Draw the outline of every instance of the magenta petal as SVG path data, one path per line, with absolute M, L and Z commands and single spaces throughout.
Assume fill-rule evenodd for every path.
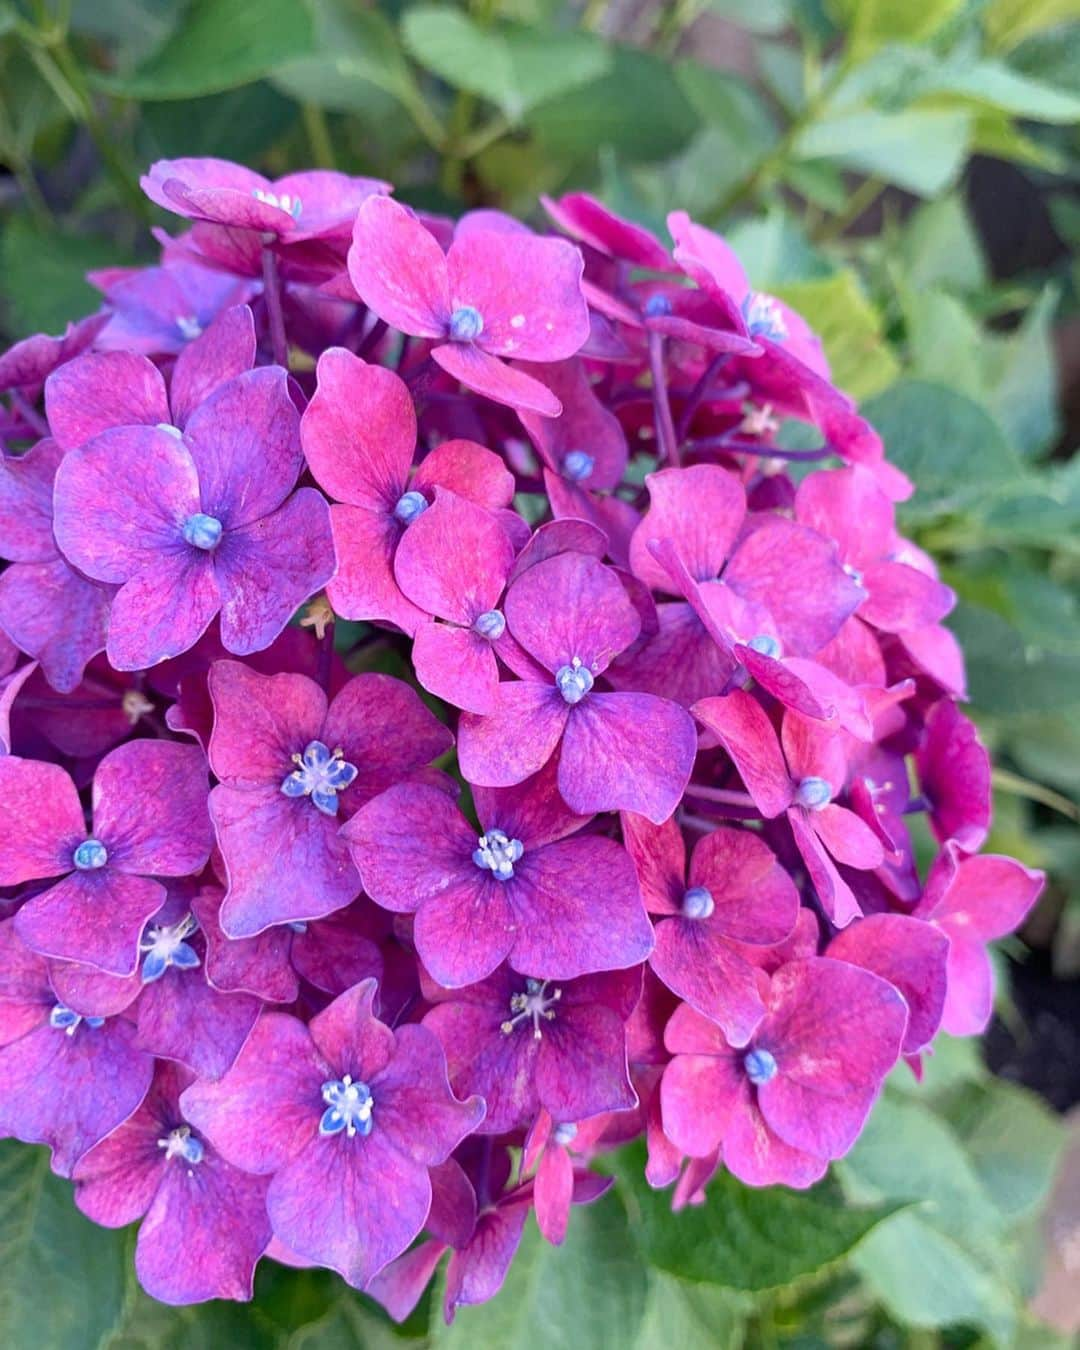
M 876 835 L 860 817 L 846 808 L 831 803 L 820 809 L 809 813 L 808 818 L 813 829 L 834 859 L 842 864 L 861 870 L 871 870 L 882 865 L 885 859 L 882 844 Z
M 405 595 L 426 613 L 468 628 L 480 614 L 496 607 L 514 559 L 513 546 L 494 514 L 444 489 L 436 488 L 434 501 L 404 533 L 394 558 L 394 576 Z
M 951 589 L 916 568 L 900 562 L 883 562 L 867 568 L 862 575 L 869 596 L 859 610 L 860 618 L 884 631 L 899 632 L 922 627 L 939 622 L 954 607 L 956 596 Z
M 208 788 L 206 760 L 200 748 L 174 741 L 132 741 L 111 751 L 100 764 L 95 775 L 93 795 L 94 829 L 109 849 L 109 863 L 122 871 L 164 876 L 182 876 L 199 871 L 207 861 L 213 841 L 206 805 Z
M 431 354 L 435 362 L 450 375 L 468 388 L 500 404 L 519 410 L 533 412 L 546 417 L 558 417 L 563 407 L 556 396 L 541 382 L 502 361 L 471 343 L 454 343 L 435 347 Z
M 312 1019 L 309 1029 L 315 1047 L 338 1074 L 348 1073 L 369 1083 L 382 1074 L 394 1053 L 394 1036 L 389 1027 L 376 1018 L 373 1011 L 376 989 L 375 981 L 368 979 L 344 992 Z
M 181 351 L 173 371 L 170 393 L 172 415 L 176 425 L 184 427 L 199 405 L 227 381 L 251 369 L 256 356 L 256 339 L 253 315 L 248 305 L 237 305 L 222 312 L 208 329 Z
M 615 1012 L 599 1003 L 564 1010 L 545 1028 L 536 1065 L 536 1088 L 539 1099 L 555 1120 L 576 1122 L 608 1111 L 629 1110 L 637 1104 L 637 1097 L 629 1080 L 627 1068 L 625 1025 Z
M 434 338 L 445 335 L 451 310 L 446 258 L 434 237 L 409 209 L 388 197 L 374 196 L 365 201 L 357 214 L 348 261 L 350 280 L 363 301 L 382 319 L 402 332 L 415 336 Z
M 54 371 L 45 383 L 46 414 L 54 436 L 64 450 L 75 449 L 109 428 L 141 425 L 151 427 L 172 422 L 164 380 L 160 372 L 147 358 L 125 351 L 88 353 Z
M 79 685 L 89 659 L 104 650 L 112 595 L 110 589 L 85 579 L 61 557 L 48 562 L 11 564 L 0 575 L 0 627 L 23 652 L 40 662 L 45 677 L 57 692 L 70 693 Z
M 56 547 L 52 530 L 53 481 L 64 454 L 54 440 L 45 438 L 19 457 L 0 454 L 0 556 L 14 562 L 48 562 L 56 557 Z
M 415 631 L 412 659 L 416 677 L 428 692 L 467 712 L 482 715 L 493 711 L 498 697 L 498 667 L 492 644 L 485 638 L 467 628 L 427 621 L 419 624 Z M 0 605 L 2 605 L 2 581 L 0 581 Z
M 776 733 L 760 703 L 744 691 L 735 690 L 726 696 L 700 700 L 691 710 L 698 721 L 716 736 L 733 761 L 752 798 L 767 820 L 780 815 L 792 800 L 793 788 Z
M 303 461 L 299 433 L 300 419 L 289 393 L 287 373 L 277 366 L 248 371 L 221 385 L 193 414 L 184 429 L 184 442 L 197 469 L 202 510 L 220 520 L 227 532 L 253 524 L 280 506 L 294 485 Z
M 439 1264 L 447 1250 L 447 1245 L 441 1241 L 427 1240 L 410 1249 L 383 1268 L 366 1284 L 365 1293 L 379 1304 L 396 1323 L 404 1322 L 415 1309 L 431 1281 Z
M 947 963 L 947 990 L 942 1019 L 942 1028 L 951 1036 L 981 1035 L 988 1024 L 993 1010 L 994 976 L 989 954 L 985 947 L 961 934 L 957 936 L 951 935 Z
M 807 812 L 801 808 L 792 808 L 788 813 L 788 821 L 796 844 L 826 915 L 836 927 L 843 927 L 862 916 L 862 910 L 857 898 L 851 888 L 839 873 L 830 855 L 814 828 Z
M 406 1024 L 394 1033 L 394 1054 L 388 1065 L 369 1080 L 378 1105 L 378 1127 L 401 1152 L 431 1167 L 444 1163 L 459 1143 L 479 1125 L 484 1115 L 484 1104 L 477 1095 L 460 1102 L 453 1094 L 448 1080 L 446 1058 L 438 1038 L 427 1026 Z
M 486 1114 L 478 1130 L 483 1134 L 499 1134 L 523 1124 L 536 1114 L 537 1100 L 533 1077 L 539 1046 L 531 1034 L 505 1034 L 500 1030 L 503 1020 L 509 1016 L 509 983 L 505 1003 L 490 1001 L 490 986 L 478 991 L 485 999 L 439 1003 L 425 1016 L 423 1024 L 438 1037 L 446 1053 L 451 1083 L 456 1094 L 480 1093 L 486 1104 Z
M 453 743 L 451 733 L 424 705 L 415 690 L 401 680 L 374 672 L 358 675 L 349 680 L 331 702 L 323 728 L 323 739 L 331 746 L 342 746 L 346 760 L 359 767 L 355 783 L 341 797 L 348 813 L 378 793 L 404 779 L 450 749 Z
M 264 650 L 277 638 L 297 609 L 331 579 L 337 567 L 329 508 L 324 498 L 312 488 L 301 488 L 273 513 L 226 534 L 215 556 L 215 572 L 221 595 L 221 628 L 224 647 L 238 656 Z
M 625 846 L 634 864 L 646 909 L 652 914 L 674 914 L 679 912 L 686 887 L 686 847 L 681 828 L 673 817 L 658 827 L 641 816 L 625 812 L 621 819 Z
M 167 1165 L 163 1150 L 158 1145 L 166 1115 L 180 1116 L 176 1096 L 177 1081 L 171 1067 L 159 1069 L 143 1103 L 134 1114 L 80 1159 L 73 1171 L 76 1204 L 93 1222 L 106 1227 L 123 1227 L 142 1217 L 151 1206 Z
M 556 1146 L 545 1149 L 535 1176 L 534 1199 L 538 1227 L 546 1240 L 555 1245 L 561 1245 L 565 1238 L 572 1200 L 574 1176 L 572 1162 L 566 1148 Z
M 705 1157 L 714 1151 L 723 1140 L 730 1118 L 748 1105 L 748 1083 L 736 1066 L 734 1056 L 718 1056 L 698 1054 L 677 1054 L 665 1070 L 660 1089 L 664 1132 L 681 1151 L 693 1157 Z
M 183 1063 L 202 1079 L 218 1080 L 231 1068 L 252 1030 L 261 1010 L 260 1000 L 246 993 L 222 993 L 210 986 L 202 969 L 184 970 L 168 969 L 162 977 L 145 987 L 137 1008 L 138 1044 L 154 1056 Z
M 506 957 L 515 945 L 518 926 L 516 913 L 505 887 L 489 875 L 485 877 L 469 860 L 468 865 L 475 875 L 453 880 L 448 877 L 445 889 L 432 895 L 422 903 L 414 924 L 414 938 L 419 956 L 434 979 L 445 988 L 458 988 L 474 984 L 490 975 Z
M 589 817 L 573 813 L 566 805 L 557 789 L 557 764 L 550 760 L 539 773 L 520 784 L 504 788 L 473 787 L 473 801 L 482 826 L 485 830 L 500 829 L 511 838 L 518 838 L 529 851 L 574 833 L 589 822 Z
M 561 402 L 564 412 L 557 418 L 546 418 L 527 411 L 521 413 L 521 421 L 545 463 L 552 470 L 597 491 L 611 490 L 620 484 L 625 472 L 628 454 L 626 436 L 617 417 L 607 409 L 594 392 L 582 360 L 569 360 L 547 365 L 530 363 L 525 371 L 546 385 Z M 567 472 L 565 458 L 575 450 L 584 450 L 589 457 L 586 473 L 582 477 L 579 466 L 573 460 L 569 463 L 577 472 Z
M 3 755 L 0 759 L 0 886 L 14 886 L 33 879 L 61 876 L 73 869 L 72 852 L 87 835 L 77 790 L 70 777 L 59 766 Z
M 516 482 L 502 456 L 472 441 L 459 439 L 444 441 L 427 453 L 418 467 L 411 485 L 430 497 L 438 487 L 448 488 L 459 497 L 492 510 L 510 506 L 516 487 Z M 500 517 L 505 525 L 508 518 Z
M 221 927 L 230 938 L 252 937 L 275 924 L 318 918 L 350 903 L 360 891 L 360 882 L 343 840 L 338 837 L 338 821 L 316 810 L 306 798 L 292 799 L 281 794 L 279 783 L 245 791 L 222 784 L 211 791 L 210 808 L 229 879 L 229 888 L 221 910 Z
M 712 465 L 698 465 L 686 469 L 670 468 L 647 476 L 651 504 L 630 543 L 630 562 L 635 574 L 656 590 L 670 591 L 671 581 L 650 550 L 649 543 L 669 539 L 674 540 L 679 557 L 695 581 L 713 580 L 721 574 L 746 514 L 745 493 L 736 475 Z
M 587 835 L 552 843 L 532 854 L 527 850 L 512 879 L 502 885 L 509 893 L 517 924 L 509 963 L 521 973 L 543 979 L 569 979 L 592 972 L 626 968 L 640 964 L 652 949 L 652 932 L 641 899 L 633 866 L 626 852 L 612 841 Z
M 514 1255 L 518 1248 L 531 1207 L 530 1201 L 526 1199 L 515 1203 L 505 1202 L 480 1216 L 474 1235 L 465 1248 L 452 1254 L 447 1270 L 444 1315 L 447 1323 L 452 1323 L 456 1307 L 483 1303 L 493 1298 L 501 1289 Z
M 241 662 L 220 659 L 212 664 L 207 681 L 214 706 L 214 727 L 209 750 L 212 769 L 221 780 L 233 784 L 260 784 L 270 782 L 278 785 L 289 769 L 292 754 L 300 751 L 321 732 L 327 709 L 326 694 L 313 680 L 295 673 L 260 674 Z
M 393 560 L 402 529 L 390 513 L 345 505 L 334 505 L 331 509 L 332 531 L 339 569 L 327 586 L 327 595 L 336 612 L 344 618 L 389 621 L 411 635 L 424 616 L 423 611 L 404 596 L 394 577 Z
M 131 975 L 138 962 L 138 945 L 145 923 L 162 907 L 166 894 L 163 885 L 148 878 L 123 874 L 109 867 L 93 872 L 73 873 L 48 890 L 33 897 L 19 910 L 14 923 L 21 939 L 41 954 L 58 959 L 77 961 L 118 976 Z
M 183 541 L 182 526 L 189 516 L 199 511 L 199 485 L 194 463 L 184 445 L 173 436 L 150 426 L 119 428 L 105 432 L 80 449 L 68 453 L 56 474 L 54 527 L 59 547 L 74 565 L 96 580 L 119 583 L 142 571 L 195 552 Z
M 506 618 L 512 635 L 537 660 L 553 674 L 576 659 L 594 675 L 601 674 L 615 657 L 637 638 L 642 623 L 616 574 L 592 557 L 563 553 L 538 563 L 516 579 L 507 594 L 505 605 Z
M 0 1051 L 0 1133 L 32 1143 L 45 1143 L 52 1149 L 52 1171 L 68 1177 L 77 1161 L 138 1109 L 149 1088 L 153 1072 L 153 1059 L 134 1047 L 134 1027 L 122 1018 L 111 1018 L 101 1027 L 78 1026 L 71 1037 L 46 1023 Z M 57 1093 L 55 1083 L 64 1083 L 64 1092 Z
M 145 571 L 133 577 L 120 588 L 113 600 L 106 648 L 109 661 L 116 670 L 140 670 L 159 664 L 191 648 L 203 634 L 220 608 L 221 598 L 212 563 L 204 552 L 185 547 L 183 551 L 164 553 Z
M 427 1168 L 399 1152 L 376 1125 L 368 1137 L 316 1137 L 273 1177 L 267 1196 L 267 1208 L 275 1235 L 297 1254 L 338 1272 L 349 1284 L 361 1289 L 371 1277 L 407 1248 L 422 1228 L 432 1200 Z
M 320 1091 L 327 1067 L 317 1056 L 307 1029 L 293 1017 L 269 1011 L 260 1018 L 233 1066 L 219 1082 L 197 1081 L 183 1092 L 180 1104 L 184 1116 L 231 1164 L 257 1176 L 277 1172 L 315 1136 L 323 1106 Z
M 800 910 L 798 892 L 788 872 L 758 835 L 750 831 L 719 826 L 698 842 L 693 853 L 688 881 L 690 887 L 702 886 L 709 890 L 715 904 L 713 916 L 703 922 L 726 938 L 737 942 L 766 946 L 786 941 L 794 931 Z
M 990 760 L 974 726 L 959 710 L 951 699 L 941 699 L 927 714 L 924 742 L 915 756 L 920 785 L 930 804 L 930 820 L 937 838 L 943 842 L 951 838 L 967 851 L 976 852 L 985 841 L 990 825 L 991 803 Z
M 733 1114 L 725 1133 L 723 1145 L 723 1161 L 732 1174 L 746 1185 L 763 1186 L 784 1185 L 803 1190 L 821 1179 L 828 1167 L 827 1160 L 788 1144 L 771 1129 L 757 1103 L 747 1099 L 743 1108 Z
M 591 693 L 569 712 L 559 765 L 559 788 L 569 806 L 580 813 L 619 810 L 633 811 L 662 824 L 676 809 L 692 771 L 697 745 L 696 731 L 690 715 L 676 703 L 648 694 Z
M 581 291 L 583 261 L 580 251 L 566 240 L 489 231 L 479 231 L 457 236 L 446 258 L 451 300 L 454 307 L 471 306 L 481 314 L 484 326 L 476 341 L 480 347 L 496 356 L 548 363 L 574 356 L 589 336 L 588 310 Z
M 482 717 L 463 712 L 459 723 L 458 751 L 461 770 L 468 782 L 487 786 L 512 786 L 540 770 L 558 745 L 569 716 L 568 706 L 553 686 L 521 681 L 499 684 L 494 712 Z
M 865 968 L 885 979 L 900 991 L 908 1005 L 909 1015 L 903 1046 L 904 1054 L 914 1054 L 929 1044 L 940 1025 L 947 987 L 946 966 L 949 944 L 943 933 L 930 923 L 901 914 L 870 915 L 840 932 L 829 945 L 828 956 Z
M 166 1304 L 183 1305 L 218 1298 L 250 1300 L 255 1266 L 270 1241 L 271 1229 L 266 1210 L 267 1180 L 247 1175 L 208 1151 L 198 1165 L 189 1169 L 176 1159 L 167 1166 L 162 1182 L 141 1226 L 135 1250 L 135 1270 L 140 1283 L 150 1296 Z
M 746 1046 L 765 1013 L 765 1005 L 758 990 L 756 971 L 725 940 L 702 921 L 675 917 L 659 922 L 656 932 L 656 947 L 650 958 L 650 966 L 667 986 L 705 1016 L 718 1023 L 732 1046 Z

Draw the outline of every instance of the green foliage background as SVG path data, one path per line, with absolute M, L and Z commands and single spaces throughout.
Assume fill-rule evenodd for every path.
M 0 319 L 7 341 L 63 323 L 97 306 L 85 270 L 151 258 L 153 210 L 137 188 L 138 171 L 157 156 L 220 154 L 278 174 L 310 163 L 389 178 L 407 201 L 453 212 L 484 203 L 535 216 L 537 194 L 584 187 L 662 233 L 664 211 L 678 205 L 729 234 L 757 286 L 788 299 L 822 332 L 838 383 L 863 400 L 896 462 L 920 484 L 900 523 L 937 558 L 962 601 L 951 623 L 967 649 L 973 712 L 996 754 L 997 820 L 991 845 L 1050 871 L 1058 966 L 1066 973 L 1080 943 L 1080 461 L 1065 438 L 1052 339 L 1077 312 L 1077 263 L 994 280 L 966 206 L 964 179 L 973 154 L 1011 161 L 1038 183 L 1061 241 L 1080 243 L 1075 184 L 1080 136 L 1080 1 L 1066 0 L 468 0 L 468 4 L 343 0 L 0 0 L 0 226 Z M 635 1151 L 610 1159 L 619 1184 L 597 1207 L 575 1213 L 565 1248 L 547 1248 L 531 1225 L 501 1298 L 444 1328 L 433 1298 L 401 1329 L 330 1275 L 263 1268 L 252 1307 L 161 1308 L 139 1293 L 131 1272 L 132 1234 L 100 1231 L 79 1217 L 41 1150 L 0 1144 L 0 1341 L 11 1350 L 192 1350 L 228 1345 L 283 1350 L 444 1346 L 592 1350 L 791 1345 L 1047 1347 L 1066 1344 L 1024 1311 L 1038 1277 L 1037 1224 L 1061 1145 L 1061 1126 L 1032 1094 L 988 1076 L 975 1045 L 944 1041 L 921 1087 L 901 1068 L 853 1153 L 811 1194 L 749 1190 L 721 1176 L 706 1206 L 676 1215 L 644 1185 Z M 753 77 L 718 68 L 731 45 Z

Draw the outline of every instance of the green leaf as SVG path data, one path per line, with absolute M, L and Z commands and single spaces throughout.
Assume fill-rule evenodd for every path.
M 211 155 L 249 163 L 261 156 L 292 127 L 298 116 L 297 106 L 266 83 L 260 83 L 195 100 L 148 104 L 142 109 L 138 131 L 140 155 L 148 163 L 157 158 Z
M 129 75 L 97 76 L 94 82 L 111 93 L 148 101 L 184 99 L 236 88 L 263 77 L 279 65 L 313 50 L 314 28 L 309 8 L 295 0 L 193 0 L 179 28 L 144 62 Z
M 77 237 L 47 231 L 23 218 L 15 217 L 9 221 L 0 240 L 0 296 L 5 314 L 5 327 L 13 337 L 20 338 L 38 332 L 60 333 L 69 321 L 96 310 L 101 297 L 85 280 L 86 270 L 128 261 L 113 243 L 98 237 Z
M 75 1210 L 70 1185 L 50 1173 L 47 1150 L 6 1141 L 0 1144 L 0 1325 L 6 1350 L 96 1350 L 119 1319 L 125 1291 L 127 1263 L 123 1235 L 96 1227 Z
M 961 196 L 957 194 L 922 204 L 912 215 L 904 232 L 900 250 L 907 281 L 915 289 L 938 285 L 950 290 L 975 291 L 986 283 L 986 270 L 979 239 L 972 225 Z
M 950 387 L 979 402 L 985 402 L 986 384 L 984 375 L 983 330 L 971 313 L 958 298 L 936 287 L 917 288 L 904 286 L 901 292 L 908 346 L 908 371 L 911 376 L 933 380 L 947 380 Z
M 160 46 L 177 24 L 183 9 L 172 0 L 75 0 L 72 10 L 71 25 L 73 32 L 109 42 L 117 66 L 126 69 L 147 57 L 155 48 Z
M 989 39 L 996 49 L 1009 50 L 1030 35 L 1077 18 L 1077 0 L 993 0 L 984 12 L 984 21 Z
M 845 1204 L 834 1188 L 824 1183 L 805 1193 L 778 1187 L 759 1189 L 746 1187 L 724 1170 L 709 1184 L 706 1204 L 672 1214 L 670 1194 L 652 1190 L 644 1180 L 642 1150 L 635 1148 L 621 1152 L 613 1162 L 630 1218 L 630 1228 L 644 1258 L 653 1266 L 686 1280 L 751 1293 L 777 1288 L 819 1271 L 850 1253 L 866 1235 L 897 1209 L 895 1205 L 856 1208 Z
M 997 613 L 985 607 L 961 603 L 948 619 L 948 625 L 963 646 L 967 663 L 969 691 L 973 704 L 979 711 L 1005 717 L 1080 708 L 1080 682 L 1076 678 L 1076 662 L 1074 654 L 1051 651 L 1025 642 L 1021 632 Z
M 884 339 L 880 317 L 864 293 L 854 270 L 845 269 L 825 278 L 780 284 L 774 292 L 803 315 L 821 337 L 837 385 L 858 399 L 871 397 L 892 383 L 899 371 L 899 364 Z
M 965 161 L 971 116 L 962 109 L 910 109 L 890 114 L 867 107 L 829 114 L 806 127 L 796 138 L 792 151 L 801 159 L 835 158 L 848 167 L 882 178 L 922 196 L 935 196 L 954 183 Z
M 549 100 L 602 78 L 611 67 L 609 48 L 599 39 L 582 32 L 544 32 L 522 27 L 483 28 L 458 10 L 423 6 L 407 10 L 402 22 L 402 36 L 409 52 L 422 66 L 443 78 L 453 88 L 469 91 L 495 104 L 511 122 L 520 122 L 526 112 Z
M 926 40 L 963 8 L 967 0 L 923 0 L 916 4 L 908 0 L 832 0 L 830 7 L 838 19 L 849 27 L 851 44 L 855 52 L 861 55 L 890 42 Z
M 727 234 L 728 240 L 742 262 L 753 286 L 771 293 L 783 285 L 827 278 L 832 274 L 833 266 L 810 242 L 798 221 L 781 209 L 775 208 L 766 215 L 740 221 Z
M 432 1345 L 450 1350 L 474 1350 L 482 1346 L 499 1347 L 528 1346 L 539 1338 L 546 1350 L 603 1350 L 636 1344 L 646 1311 L 647 1273 L 636 1257 L 628 1234 L 626 1216 L 617 1194 L 610 1193 L 594 1205 L 574 1210 L 564 1246 L 555 1249 L 543 1240 L 531 1216 L 504 1285 L 495 1300 L 481 1306 L 460 1308 L 449 1329 L 442 1322 L 440 1298 L 433 1305 Z
M 903 379 L 866 404 L 862 411 L 882 435 L 889 458 L 917 484 L 916 496 L 902 510 L 906 521 L 947 513 L 975 503 L 1021 478 L 1021 464 L 996 421 L 976 402 L 955 390 L 925 380 Z
M 760 34 L 775 34 L 783 31 L 791 21 L 790 5 L 785 0 L 705 0 L 705 6 L 709 11 L 733 22 L 743 29 Z
M 626 1350 L 655 1350 L 660 1346 L 674 1346 L 681 1350 L 739 1350 L 745 1343 L 745 1321 L 754 1304 L 751 1298 L 709 1285 L 691 1283 L 661 1271 L 652 1270 L 648 1277 L 648 1294 L 644 1316 L 637 1337 Z
M 1048 286 L 1027 313 L 1018 329 L 1007 336 L 986 335 L 984 342 L 989 407 L 1022 455 L 1033 456 L 1049 448 L 1060 434 L 1060 421 L 1057 362 L 1053 344 L 1052 325 L 1060 296 L 1057 287 Z
M 1080 118 L 1080 100 L 1061 90 L 1011 69 L 1002 62 L 986 60 L 931 63 L 925 68 L 916 90 L 917 95 L 946 94 L 971 100 L 1014 116 L 1051 123 L 1071 123 Z

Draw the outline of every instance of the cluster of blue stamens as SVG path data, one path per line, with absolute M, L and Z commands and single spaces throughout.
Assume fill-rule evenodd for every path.
M 371 1133 L 373 1126 L 372 1112 L 374 1103 L 370 1088 L 361 1081 L 354 1081 L 348 1073 L 339 1080 L 331 1080 L 324 1083 L 321 1090 L 326 1107 L 319 1124 L 319 1134 L 325 1136 L 337 1135 L 343 1132 L 350 1138 L 358 1134 L 365 1137 Z
M 345 760 L 343 750 L 337 747 L 332 751 L 321 741 L 316 740 L 309 743 L 302 754 L 296 753 L 291 757 L 298 767 L 285 777 L 281 785 L 281 792 L 292 798 L 309 797 L 319 811 L 332 816 L 338 813 L 338 794 L 348 788 L 357 777 L 358 768 Z

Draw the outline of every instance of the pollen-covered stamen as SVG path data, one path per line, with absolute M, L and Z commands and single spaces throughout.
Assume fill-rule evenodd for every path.
M 774 659 L 779 659 L 782 649 L 780 641 L 775 637 L 769 634 L 759 634 L 751 638 L 746 644 L 750 649 L 761 654 Z
M 762 438 L 776 434 L 780 429 L 780 422 L 774 415 L 772 405 L 767 403 L 760 406 L 748 401 L 743 408 L 743 418 L 738 428 L 739 432 L 745 435 Z
M 135 726 L 142 717 L 153 712 L 155 706 L 140 689 L 131 688 L 124 692 L 121 702 L 121 709 L 124 716 L 131 725 Z
M 300 198 L 287 193 L 283 194 L 278 194 L 261 189 L 252 189 L 252 195 L 263 204 L 282 210 L 297 220 L 301 214 L 302 203 Z
M 760 1048 L 755 1048 L 747 1052 L 743 1060 L 743 1066 L 750 1081 L 756 1086 L 764 1085 L 777 1075 L 778 1069 L 776 1060 L 770 1051 Z
M 502 636 L 506 628 L 506 620 L 504 614 L 498 609 L 492 609 L 479 615 L 473 623 L 473 630 L 481 636 L 491 641 L 496 641 Z
M 711 916 L 715 909 L 715 903 L 712 894 L 705 886 L 695 886 L 686 890 L 681 905 L 681 912 L 683 917 L 694 920 L 703 920 Z
M 332 1136 L 344 1132 L 349 1137 L 370 1135 L 373 1127 L 372 1113 L 374 1102 L 369 1086 L 361 1081 L 354 1081 L 348 1073 L 339 1080 L 329 1080 L 322 1085 L 322 1099 L 328 1105 L 320 1120 L 319 1133 L 324 1136 Z
M 82 1016 L 61 1003 L 57 1003 L 50 1012 L 49 1019 L 49 1024 L 52 1029 L 64 1031 L 66 1035 L 73 1036 L 78 1027 L 83 1024 L 92 1029 L 100 1028 L 104 1023 L 104 1017 L 90 1016 Z
M 821 777 L 809 776 L 799 782 L 795 795 L 795 803 L 809 810 L 820 810 L 829 804 L 833 795 L 833 789 L 830 783 Z
M 292 759 L 298 767 L 284 778 L 280 788 L 283 794 L 293 798 L 309 797 L 314 805 L 325 814 L 333 816 L 338 813 L 338 794 L 350 786 L 359 773 L 357 767 L 344 759 L 344 751 L 339 747 L 331 750 L 321 741 L 316 740 L 309 743 L 302 754 L 294 752 Z
M 141 968 L 141 981 L 145 984 L 159 979 L 171 965 L 179 969 L 194 969 L 200 965 L 200 959 L 186 939 L 197 930 L 198 924 L 190 912 L 174 925 L 149 925 L 138 948 L 144 955 Z
M 782 343 L 788 338 L 789 334 L 780 304 L 774 297 L 763 293 L 753 292 L 743 301 L 742 310 L 750 335 L 763 337 L 773 342 Z
M 97 870 L 105 866 L 108 860 L 108 852 L 104 844 L 98 839 L 91 837 L 81 842 L 75 849 L 72 856 L 72 861 L 75 868 L 81 871 L 88 871 Z
M 166 1162 L 179 1158 L 191 1166 L 201 1163 L 205 1155 L 204 1145 L 192 1132 L 190 1126 L 182 1125 L 171 1130 L 168 1135 L 157 1140 L 157 1146 L 164 1150 Z
M 196 513 L 187 518 L 181 530 L 185 541 L 194 547 L 207 552 L 216 548 L 222 538 L 223 528 L 221 521 L 215 517 L 204 513 Z
M 393 515 L 402 525 L 409 525 L 427 509 L 429 504 L 423 494 L 417 491 L 411 490 L 404 493 L 399 499 L 394 508 Z
M 548 995 L 548 981 L 526 978 L 525 991 L 512 995 L 509 1008 L 514 1015 L 501 1024 L 501 1031 L 506 1035 L 511 1034 L 519 1024 L 527 1020 L 531 1022 L 533 1029 L 533 1039 L 542 1040 L 541 1021 L 553 1021 L 556 1015 L 554 1006 L 562 997 L 562 988 L 556 988 Z
M 576 1139 L 578 1132 L 578 1126 L 571 1122 L 566 1122 L 555 1125 L 552 1134 L 553 1141 L 557 1144 L 564 1147 L 570 1144 Z
M 449 322 L 449 336 L 451 340 L 460 342 L 473 341 L 479 337 L 483 331 L 484 323 L 482 315 L 475 307 L 466 305 L 455 308 L 451 315 Z
M 175 325 L 181 337 L 186 341 L 191 341 L 199 337 L 204 330 L 198 319 L 193 315 L 177 316 Z
M 471 855 L 477 867 L 490 870 L 498 881 L 507 881 L 514 876 L 514 864 L 520 860 L 524 851 L 521 841 L 515 838 L 510 838 L 501 830 L 495 829 L 487 832 L 479 837 L 479 846 Z
M 565 702 L 571 705 L 579 703 L 593 688 L 594 678 L 591 672 L 583 663 L 580 657 L 575 656 L 569 664 L 562 667 L 556 672 L 555 682 Z
M 586 480 L 592 475 L 595 465 L 595 457 L 583 450 L 571 450 L 564 457 L 562 463 L 562 471 L 564 476 L 574 482 L 580 482 Z

